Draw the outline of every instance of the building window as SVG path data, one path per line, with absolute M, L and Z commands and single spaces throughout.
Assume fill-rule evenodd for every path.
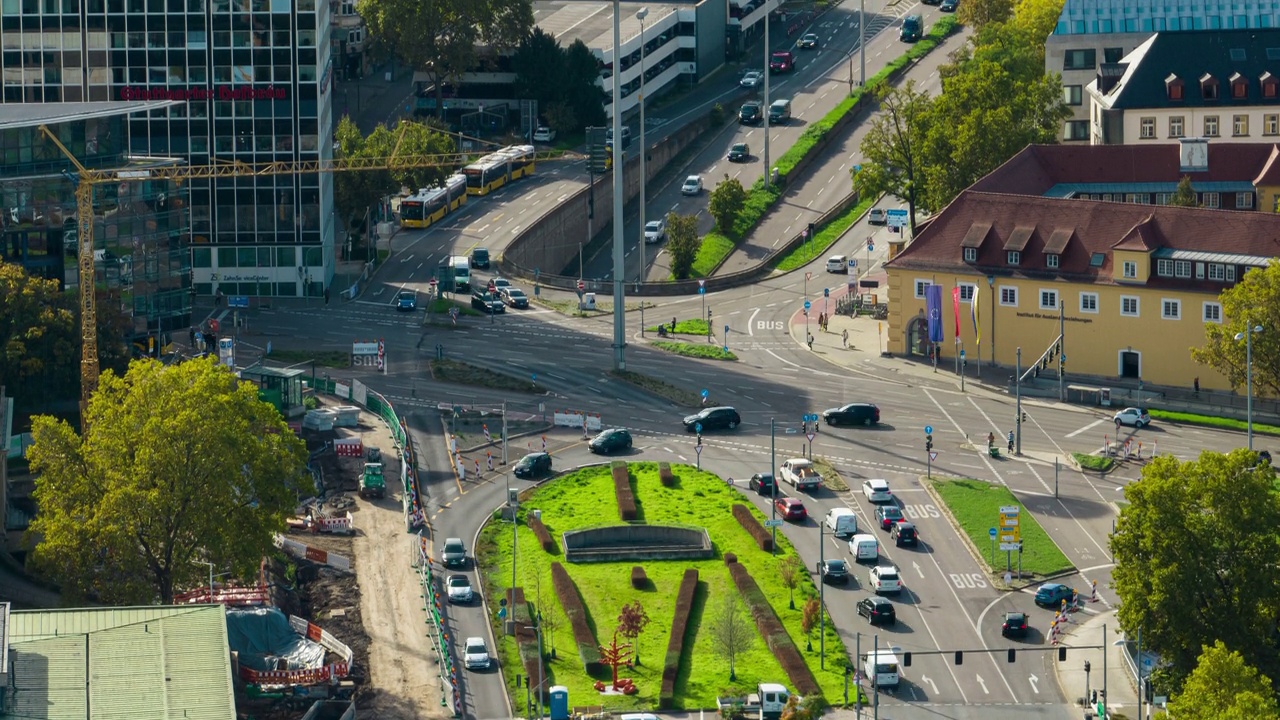
M 1090 292 L 1082 292 L 1080 295 L 1080 312 L 1089 313 L 1098 313 L 1098 294 Z
M 1220 197 L 1218 192 L 1205 192 L 1201 194 L 1201 205 L 1206 208 L 1210 208 L 1215 209 L 1219 208 L 1219 199 Z
M 1007 264 L 1017 266 L 1020 262 L 1020 252 L 1016 251 L 1007 251 Z
M 1136 279 L 1137 277 L 1137 263 L 1133 261 L 1123 261 L 1123 278 Z
M 1180 319 L 1180 300 L 1172 299 L 1162 299 L 1162 310 L 1161 317 L 1164 319 Z
M 964 261 L 972 263 L 977 261 L 978 249 L 971 247 L 967 247 L 963 249 L 963 255 Z
M 1141 117 L 1140 124 L 1140 139 L 1154 139 L 1156 136 L 1155 128 L 1156 124 L 1156 119 L 1152 116 Z
M 1235 282 L 1235 265 L 1226 265 L 1225 270 L 1225 278 L 1227 282 Z
M 1200 85 L 1203 99 L 1208 100 L 1217 100 L 1219 97 L 1219 85 L 1218 80 L 1209 74 L 1205 74 L 1200 80 Z
M 1016 307 L 1018 304 L 1018 291 L 1017 287 L 1010 287 L 1002 286 L 1000 289 L 1000 305 L 1005 306 Z
M 960 298 L 961 302 L 972 303 L 974 295 L 976 291 L 976 285 L 960 283 L 956 285 L 960 291 Z
M 1117 63 L 1121 61 L 1123 57 L 1123 47 L 1114 47 L 1112 48 L 1104 48 L 1103 52 L 1104 56 L 1104 62 L 1109 63 Z
M 1219 136 L 1219 118 L 1216 116 L 1205 116 L 1203 124 L 1204 130 L 1203 134 L 1207 137 L 1215 137 Z
M 1079 106 L 1083 104 L 1082 89 L 1082 85 L 1064 85 L 1064 100 L 1067 105 L 1072 106 Z
M 1205 275 L 1205 264 L 1202 262 L 1196 262 L 1195 265 L 1195 275 L 1196 279 L 1204 279 Z
M 1155 200 L 1157 205 L 1168 205 L 1171 199 L 1173 193 L 1155 193 Z
M 1210 281 L 1218 281 L 1220 282 L 1225 280 L 1225 270 L 1224 265 L 1217 263 L 1209 263 L 1207 276 Z
M 1170 259 L 1157 259 L 1157 275 L 1161 277 L 1172 277 L 1174 272 L 1174 262 Z
M 1238 114 L 1233 116 L 1233 135 L 1238 137 L 1241 136 L 1248 136 L 1249 132 L 1249 119 L 1247 114 Z
M 1266 114 L 1263 116 L 1264 124 L 1264 135 L 1276 135 L 1280 134 L 1280 114 Z
M 1253 201 L 1254 197 L 1252 193 L 1242 192 L 1238 192 L 1235 197 L 1236 201 L 1236 209 L 1252 209 L 1254 205 Z
M 1055 269 L 1059 267 L 1060 256 L 1057 254 L 1047 254 L 1045 257 L 1046 267 Z
M 1210 322 L 1221 323 L 1222 319 L 1222 309 L 1220 303 L 1214 302 L 1203 302 L 1203 322 Z
M 1171 116 L 1168 121 L 1168 136 L 1171 138 L 1180 138 L 1184 137 L 1184 118 L 1181 116 Z
M 1170 75 L 1166 80 L 1166 89 L 1167 99 L 1171 101 L 1182 101 L 1184 98 L 1184 81 L 1174 75 Z
M 1233 99 L 1245 99 L 1248 95 L 1248 86 L 1247 81 L 1242 78 L 1237 76 L 1231 80 L 1231 91 Z
M 925 297 L 925 288 L 933 283 L 929 280 L 916 279 L 915 284 L 915 298 L 922 299 Z
M 1080 49 L 1078 50 L 1067 50 L 1064 55 L 1064 61 L 1063 70 L 1090 70 L 1096 67 L 1096 49 Z
M 1076 120 L 1066 122 L 1064 128 L 1064 140 L 1069 141 L 1089 140 L 1089 120 Z
M 1058 309 L 1058 294 L 1056 290 L 1046 290 L 1042 289 L 1039 294 L 1040 302 L 1040 309 L 1050 309 L 1054 310 Z
M 1183 260 L 1177 260 L 1175 263 L 1175 269 L 1174 276 L 1180 278 L 1190 278 L 1191 274 L 1191 261 Z
M 1149 194 L 1143 193 L 1127 193 L 1125 196 L 1125 202 L 1132 204 L 1150 204 L 1150 198 Z
M 1135 317 L 1139 317 L 1139 298 L 1134 296 L 1120 296 L 1121 304 L 1120 313 L 1122 316 Z

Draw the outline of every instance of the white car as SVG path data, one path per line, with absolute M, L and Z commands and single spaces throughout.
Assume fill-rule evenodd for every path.
M 447 577 L 446 586 L 448 598 L 451 603 L 468 603 L 472 601 L 474 597 L 474 593 L 468 578 L 463 575 L 452 575 Z
M 761 72 L 752 70 L 746 73 L 740 81 L 740 86 L 744 88 L 755 88 L 762 82 L 763 76 Z
M 1113 421 L 1121 425 L 1131 426 L 1140 429 L 1150 424 L 1151 419 L 1147 411 L 1143 409 L 1130 407 L 1117 412 L 1113 417 Z
M 494 286 L 495 290 L 499 292 L 504 289 L 512 287 L 511 283 L 508 279 L 500 277 L 496 277 L 491 280 L 491 284 Z
M 549 143 L 553 142 L 556 136 L 556 131 L 546 126 L 539 126 L 535 131 L 533 137 L 533 142 L 544 143 Z
M 868 223 L 875 225 L 884 225 L 887 221 L 887 213 L 882 209 L 877 207 L 871 209 L 868 215 Z
M 876 594 L 887 593 L 899 593 L 902 589 L 902 584 L 898 569 L 894 566 L 878 566 L 870 569 L 870 582 L 871 588 Z
M 469 637 L 465 640 L 464 659 L 464 664 L 465 668 L 470 670 L 487 669 L 491 666 L 492 661 L 487 649 L 485 642 L 482 637 Z
M 862 490 L 867 501 L 874 503 L 892 502 L 893 498 L 887 481 L 883 479 L 866 479 L 862 486 Z
M 821 486 L 822 479 L 810 460 L 801 458 L 794 458 L 785 461 L 779 470 L 779 474 L 783 480 L 791 484 L 798 490 L 815 490 Z
M 703 189 L 703 183 L 702 178 L 698 175 L 690 175 L 685 180 L 681 188 L 682 194 L 692 196 L 700 194 Z
M 666 239 L 666 229 L 664 220 L 656 220 L 645 223 L 644 231 L 644 240 L 646 244 L 658 243 Z

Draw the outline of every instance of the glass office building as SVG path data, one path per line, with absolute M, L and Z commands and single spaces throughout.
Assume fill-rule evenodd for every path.
M 128 116 L 130 148 L 135 154 L 172 157 L 193 165 L 327 160 L 332 157 L 332 87 L 330 3 L 325 0 L 0 0 L 0 103 L 13 104 L 118 101 L 172 103 Z M 272 296 L 320 295 L 332 277 L 334 261 L 333 189 L 331 175 L 288 175 L 273 177 L 224 177 L 187 183 L 195 290 L 202 294 Z

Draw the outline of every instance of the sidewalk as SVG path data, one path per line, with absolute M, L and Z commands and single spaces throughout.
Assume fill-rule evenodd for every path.
M 1069 647 L 1067 660 L 1061 663 L 1053 662 L 1054 673 L 1063 694 L 1072 705 L 1078 705 L 1094 691 L 1106 690 L 1107 708 L 1110 713 L 1122 713 L 1130 718 L 1137 718 L 1137 696 L 1132 676 L 1127 666 L 1124 646 L 1115 644 L 1123 639 L 1114 609 L 1096 615 L 1074 614 L 1073 622 L 1067 625 L 1061 644 Z M 1074 649 L 1080 646 L 1104 646 L 1098 649 Z M 1077 625 L 1074 621 L 1084 618 L 1083 622 Z M 1087 674 L 1085 670 L 1086 663 L 1090 666 Z

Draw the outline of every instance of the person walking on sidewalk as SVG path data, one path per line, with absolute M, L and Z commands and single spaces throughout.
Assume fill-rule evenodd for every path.
M 844 349 L 848 349 L 848 332 L 847 328 L 842 331 L 842 345 Z

